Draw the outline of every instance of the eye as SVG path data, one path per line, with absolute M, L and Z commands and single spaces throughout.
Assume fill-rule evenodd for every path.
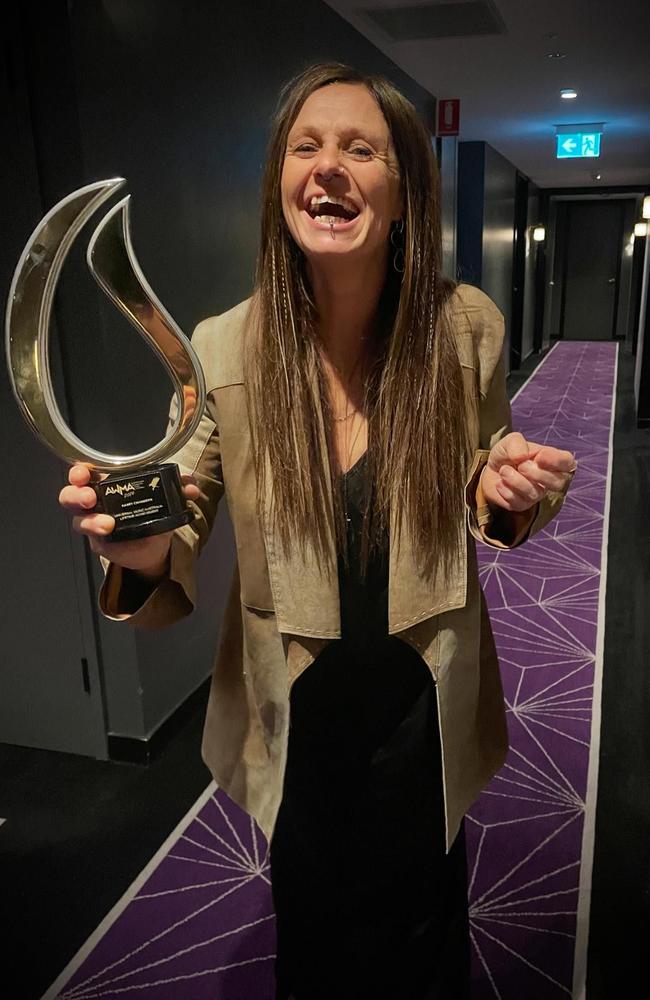
M 373 155 L 371 149 L 365 146 L 356 144 L 351 146 L 349 150 L 350 153 L 361 158 L 369 158 Z
M 312 153 L 317 151 L 317 145 L 313 142 L 303 142 L 293 148 L 295 153 Z

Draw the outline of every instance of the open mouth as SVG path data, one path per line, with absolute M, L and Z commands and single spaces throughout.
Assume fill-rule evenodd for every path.
M 355 219 L 359 214 L 358 209 L 346 198 L 332 198 L 323 196 L 312 198 L 306 209 L 307 212 L 314 221 L 328 225 L 349 222 Z

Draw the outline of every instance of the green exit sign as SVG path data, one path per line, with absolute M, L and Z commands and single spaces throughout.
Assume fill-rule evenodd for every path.
M 600 156 L 600 146 L 601 134 L 597 132 L 581 132 L 577 132 L 560 134 L 556 136 L 556 158 L 591 158 Z

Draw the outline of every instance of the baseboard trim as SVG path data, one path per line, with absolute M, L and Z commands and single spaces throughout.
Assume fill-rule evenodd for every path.
M 108 756 L 111 761 L 147 765 L 158 756 L 190 718 L 201 706 L 206 704 L 210 687 L 210 677 L 207 677 L 197 689 L 177 707 L 167 719 L 146 739 L 108 733 Z

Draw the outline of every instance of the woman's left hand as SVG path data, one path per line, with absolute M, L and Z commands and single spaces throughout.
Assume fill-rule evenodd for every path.
M 521 433 L 513 432 L 504 436 L 492 449 L 481 477 L 481 485 L 486 502 L 491 506 L 517 512 L 526 511 L 535 505 L 550 491 L 563 490 L 576 467 L 576 460 L 571 452 L 527 441 Z

